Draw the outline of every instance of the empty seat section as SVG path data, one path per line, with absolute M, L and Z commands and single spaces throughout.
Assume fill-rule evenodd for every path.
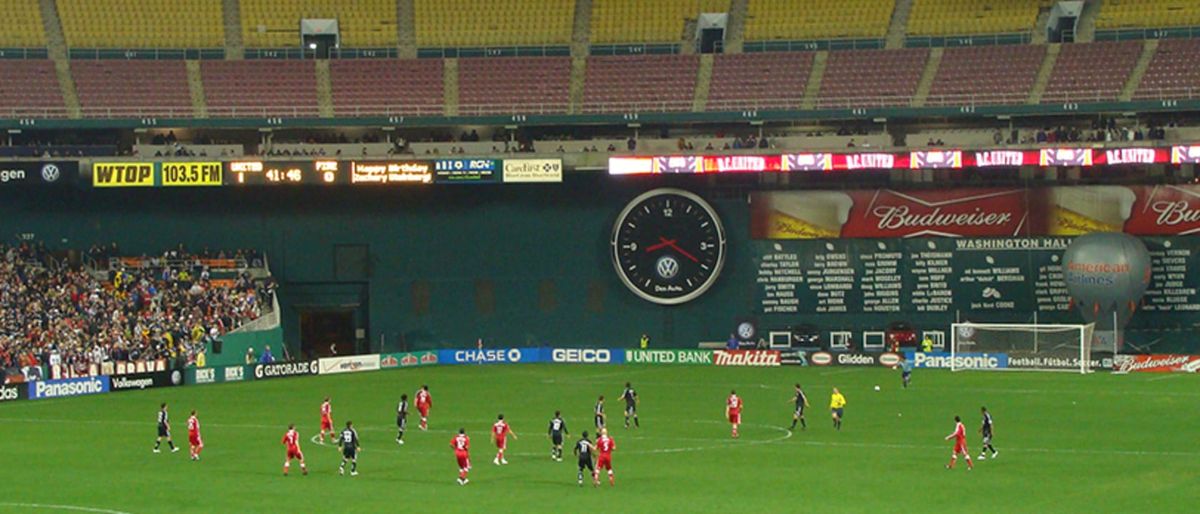
M 584 110 L 588 112 L 673 111 L 690 111 L 693 102 L 698 64 L 698 57 L 694 55 L 645 55 L 641 56 L 593 56 L 588 58 L 584 96 Z
M 534 3 L 524 0 L 414 0 L 416 40 L 419 47 L 468 47 L 566 45 L 571 42 L 575 5 L 575 0 L 542 0 Z
M 395 0 L 241 0 L 240 5 L 244 45 L 249 48 L 276 48 L 297 47 L 301 44 L 299 28 L 301 19 L 338 19 L 340 44 L 344 48 L 373 48 L 394 46 L 398 44 L 397 27 L 397 6 Z
M 600 44 L 623 43 L 675 43 L 684 39 L 686 20 L 697 18 L 701 12 L 724 13 L 729 11 L 730 0 L 593 0 L 591 19 L 591 42 Z
M 1173 27 L 1200 26 L 1200 3 L 1195 0 L 1105 0 L 1096 19 L 1096 27 L 1102 29 Z
M 1045 46 L 1013 45 L 998 46 L 949 48 L 945 50 L 927 100 L 927 105 L 974 104 L 1023 104 L 1030 93 L 1041 65 L 1045 57 Z
M 374 114 L 440 114 L 443 109 L 443 59 L 352 59 L 352 60 L 331 60 L 332 93 L 336 112 L 341 115 Z
M 1042 98 L 1043 103 L 1115 100 L 1128 78 L 1140 54 L 1141 48 L 1141 41 L 1129 41 L 1127 42 L 1104 42 L 1073 44 L 1064 45 L 1057 59 L 1045 92 Z
M 569 103 L 571 61 L 570 57 L 513 57 L 509 58 L 472 58 L 459 60 L 459 114 L 511 113 L 516 112 L 541 113 L 566 113 Z
M 715 55 L 707 110 L 734 110 L 744 108 L 795 108 L 800 105 L 813 64 L 813 53 L 794 53 L 768 52 L 764 53 Z
M 65 108 L 53 62 L 49 60 L 10 60 L 0 59 L 0 113 L 6 117 L 40 116 L 59 117 L 65 116 Z
M 1200 39 L 1175 39 L 1160 41 L 1156 52 L 1141 81 L 1134 98 L 1147 99 L 1166 99 L 1193 98 L 1200 95 L 1200 66 L 1196 66 L 1200 59 Z
M 101 60 L 97 61 L 77 61 L 71 61 L 71 68 L 83 114 L 88 117 L 139 116 L 145 115 L 158 116 L 191 117 L 192 109 L 186 67 L 184 61 Z
M 909 35 L 960 35 L 1029 32 L 1035 27 L 1040 6 L 1042 0 L 914 0 L 907 27 Z
M 74 48 L 218 48 L 224 46 L 224 36 L 221 1 L 207 0 L 56 0 L 67 46 Z
M 249 61 L 201 61 L 201 69 L 209 116 L 314 116 L 318 113 L 314 64 L 310 61 L 286 61 L 253 60 Z
M 894 5 L 894 0 L 812 0 L 804 2 L 803 7 L 798 6 L 796 0 L 748 0 L 745 36 L 746 41 L 799 40 L 837 38 L 881 38 L 885 36 L 889 25 Z
M 5 28 L 0 33 L 0 48 L 34 48 L 45 47 L 47 44 L 38 0 L 8 0 L 3 3 L 5 10 Z
M 862 50 L 830 52 L 827 64 L 820 87 L 818 105 L 832 107 L 884 105 L 908 105 L 915 94 L 928 57 L 928 50 L 920 48 L 893 50 Z

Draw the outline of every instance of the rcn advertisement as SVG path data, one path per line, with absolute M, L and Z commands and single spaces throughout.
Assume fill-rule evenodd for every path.
M 380 355 L 380 367 L 386 369 L 391 368 L 435 365 L 439 363 L 438 355 L 437 351 L 429 350 L 431 351 L 409 352 L 404 352 Z
M 254 379 L 267 379 L 320 374 L 319 360 L 307 361 L 280 362 L 268 364 L 258 364 L 253 366 Z
M 77 161 L 55 161 L 51 162 L 37 161 L 13 161 L 9 162 L 0 162 L 0 187 L 12 185 L 66 185 L 73 184 L 79 174 L 79 166 Z
M 28 383 L 28 398 L 33 399 L 41 399 L 58 398 L 105 393 L 110 392 L 110 380 L 108 376 L 91 377 L 40 381 Z
M 893 238 L 925 236 L 936 237 L 994 237 L 1073 236 L 1096 232 L 1123 232 L 1138 236 L 1200 234 L 1200 185 L 1148 185 L 1116 186 L 1105 185 L 1034 188 L 969 188 L 899 191 L 885 189 L 838 191 L 778 191 L 751 194 L 751 234 L 754 239 Z
M 544 362 L 541 348 L 497 348 L 495 349 L 477 349 L 439 350 L 438 355 L 439 364 L 507 364 Z
M 1113 371 L 1117 373 L 1144 372 L 1175 372 L 1196 373 L 1200 368 L 1200 356 L 1194 355 L 1154 354 L 1144 355 L 1116 355 L 1113 360 Z
M 713 364 L 717 366 L 737 366 L 770 367 L 782 365 L 781 352 L 777 350 L 715 350 L 713 353 Z
M 248 380 L 254 377 L 254 370 L 255 366 L 249 365 L 234 365 L 236 366 L 194 368 L 186 370 L 185 377 L 186 384 L 207 384 L 229 382 L 239 382 Z
M 550 360 L 555 363 L 575 363 L 598 364 L 616 364 L 625 362 L 625 351 L 618 349 L 555 348 L 550 350 L 551 355 Z
M 111 377 L 110 382 L 110 391 L 116 391 L 143 390 L 149 388 L 176 386 L 184 384 L 184 375 L 182 370 L 172 370 L 146 373 L 135 373 Z
M 325 358 L 318 359 L 319 371 L 319 375 L 332 374 L 349 373 L 365 371 L 376 371 L 380 369 L 380 355 L 376 354 L 360 355 Z
M 675 349 L 665 349 L 663 350 L 625 350 L 625 362 L 635 364 L 660 364 L 683 365 L 713 365 L 713 350 Z
M 957 353 L 952 356 L 949 352 L 915 352 L 910 350 L 905 353 L 905 358 L 911 362 L 914 368 L 963 369 L 1008 369 L 1008 356 L 1004 354 L 980 353 Z
M 491 183 L 496 182 L 500 168 L 500 161 L 496 159 L 439 159 L 434 161 L 435 183 L 468 184 Z

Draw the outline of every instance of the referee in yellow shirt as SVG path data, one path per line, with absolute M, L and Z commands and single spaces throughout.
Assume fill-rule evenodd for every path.
M 835 429 L 840 431 L 846 400 L 844 396 L 839 392 L 838 388 L 834 387 L 831 397 L 830 406 L 832 414 L 832 418 Z

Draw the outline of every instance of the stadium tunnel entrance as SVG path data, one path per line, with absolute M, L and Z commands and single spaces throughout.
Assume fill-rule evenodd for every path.
M 350 355 L 358 353 L 356 342 L 355 307 L 313 307 L 301 308 L 299 313 L 301 352 L 307 358 L 315 358 L 339 355 Z

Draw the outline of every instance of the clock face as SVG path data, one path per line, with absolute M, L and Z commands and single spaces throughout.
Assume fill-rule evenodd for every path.
M 700 296 L 715 282 L 724 264 L 726 244 L 723 228 L 715 212 L 707 202 L 692 193 L 677 189 L 657 189 L 642 194 L 629 203 L 617 218 L 611 241 L 614 265 L 619 276 L 628 288 L 643 299 L 663 305 L 681 304 Z

